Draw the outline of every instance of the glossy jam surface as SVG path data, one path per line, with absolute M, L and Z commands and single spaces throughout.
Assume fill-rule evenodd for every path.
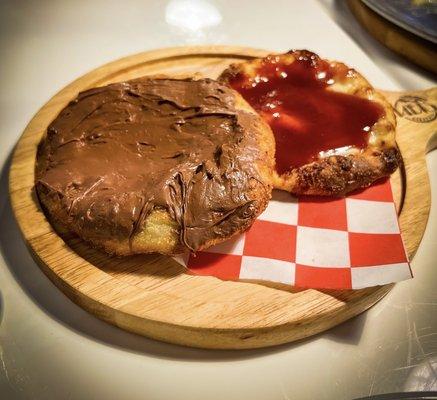
M 269 124 L 274 133 L 276 141 L 276 168 L 279 173 L 284 173 L 292 168 L 299 167 L 315 160 L 324 152 L 340 152 L 350 147 L 363 148 L 367 147 L 368 133 L 373 125 L 383 114 L 383 108 L 377 103 L 355 96 L 327 90 L 328 86 L 334 83 L 335 77 L 347 75 L 348 71 L 346 67 L 335 70 L 325 61 L 320 59 L 313 53 L 305 53 L 290 64 L 281 63 L 278 57 L 273 56 L 266 58 L 257 70 L 255 78 L 250 78 L 240 73 L 230 79 L 229 84 L 236 90 L 258 111 Z

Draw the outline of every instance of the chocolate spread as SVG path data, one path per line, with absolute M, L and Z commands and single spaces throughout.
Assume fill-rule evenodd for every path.
M 105 240 L 130 239 L 141 230 L 148 215 L 155 208 L 167 210 L 180 228 L 180 243 L 194 252 L 209 241 L 226 237 L 247 227 L 260 210 L 253 192 L 254 185 L 260 186 L 268 193 L 270 189 L 260 176 L 257 166 L 260 158 L 254 126 L 256 119 L 254 115 L 236 109 L 234 91 L 210 79 L 199 80 L 153 79 L 142 78 L 136 80 L 114 84 L 81 92 L 78 97 L 66 106 L 48 128 L 47 133 L 38 150 L 36 170 L 36 187 L 41 199 L 50 198 L 59 208 L 54 214 L 82 237 L 98 243 Z

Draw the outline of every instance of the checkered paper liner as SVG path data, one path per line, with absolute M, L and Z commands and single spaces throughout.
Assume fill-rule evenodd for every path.
M 275 191 L 267 208 L 258 218 L 247 232 L 237 237 L 196 254 L 189 254 L 174 258 L 188 268 L 189 272 L 196 275 L 208 275 L 227 280 L 256 280 L 276 282 L 299 287 L 333 289 L 357 289 L 410 279 L 412 275 L 400 232 L 390 182 L 386 180 L 345 198 L 331 199 L 310 197 L 294 198 L 288 192 Z

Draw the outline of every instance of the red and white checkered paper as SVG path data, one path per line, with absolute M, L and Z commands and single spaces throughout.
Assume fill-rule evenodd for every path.
M 235 238 L 201 252 L 176 258 L 181 263 L 187 267 L 190 273 L 198 275 L 208 275 L 227 280 L 245 279 L 278 282 L 298 287 L 334 289 L 355 289 L 385 284 L 411 278 L 412 275 L 400 232 L 390 184 L 387 180 L 345 198 L 331 199 L 310 197 L 294 198 L 288 192 L 275 191 L 273 197 L 264 213 L 258 217 L 249 231 Z

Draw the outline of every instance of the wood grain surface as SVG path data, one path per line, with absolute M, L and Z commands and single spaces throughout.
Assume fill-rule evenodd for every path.
M 273 287 L 255 283 L 222 281 L 214 277 L 194 276 L 185 273 L 184 268 L 168 257 L 157 255 L 142 255 L 123 258 L 112 258 L 88 246 L 78 238 L 65 232 L 58 235 L 43 213 L 33 190 L 35 157 L 38 144 L 48 125 L 68 102 L 77 96 L 78 92 L 92 87 L 152 74 L 189 75 L 199 72 L 205 76 L 215 78 L 229 63 L 266 55 L 267 51 L 236 47 L 210 46 L 166 49 L 138 54 L 105 65 L 83 76 L 62 90 L 41 108 L 26 128 L 15 149 L 10 172 L 10 194 L 13 210 L 26 242 L 34 258 L 45 273 L 69 298 L 94 315 L 124 329 L 164 341 L 202 348 L 238 349 L 271 346 L 300 339 L 326 330 L 366 310 L 386 294 L 393 285 L 357 290 L 301 290 L 289 287 Z M 436 120 L 431 118 L 435 108 L 427 108 L 431 102 L 436 102 L 436 89 L 411 95 L 418 98 L 406 98 L 400 93 L 387 93 L 388 98 L 397 108 L 399 116 L 398 142 L 405 162 L 405 170 L 394 174 L 392 181 L 399 212 L 401 228 L 409 255 L 413 256 L 419 244 L 425 228 L 430 206 L 430 194 L 425 162 L 425 146 L 432 132 L 436 130 Z

